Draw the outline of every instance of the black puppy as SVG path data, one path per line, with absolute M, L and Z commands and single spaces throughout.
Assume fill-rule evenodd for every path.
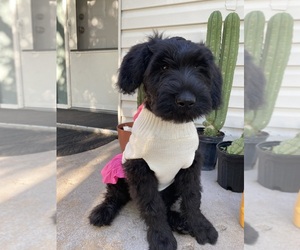
M 89 217 L 90 223 L 96 226 L 109 225 L 124 205 L 132 198 L 136 201 L 142 216 L 148 228 L 147 236 L 150 249 L 161 250 L 177 249 L 177 243 L 171 230 L 181 233 L 189 234 L 196 238 L 199 244 L 215 244 L 219 235 L 213 226 L 200 211 L 201 189 L 200 181 L 201 161 L 201 156 L 197 150 L 198 146 L 198 137 L 193 120 L 208 113 L 220 105 L 222 78 L 219 70 L 215 64 L 211 51 L 203 44 L 197 44 L 180 37 L 169 38 L 163 39 L 161 35 L 153 35 L 147 42 L 133 46 L 124 58 L 120 68 L 118 85 L 122 93 L 132 94 L 143 82 L 146 96 L 144 108 L 134 124 L 131 137 L 123 154 L 123 167 L 126 174 L 126 179 L 119 179 L 116 184 L 108 184 L 105 199 L 102 203 L 94 208 Z M 171 206 L 180 198 L 180 211 L 172 211 Z

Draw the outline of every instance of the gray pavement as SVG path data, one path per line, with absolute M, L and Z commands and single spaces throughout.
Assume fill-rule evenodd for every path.
M 56 135 L 55 130 L 45 130 L 33 128 L 29 126 L 24 128 L 25 127 L 15 128 L 13 125 L 8 127 L 2 127 L 0 123 L 0 156 L 16 156 L 25 155 L 48 151 L 56 149 Z
M 293 223 L 294 208 L 297 196 L 297 193 L 290 193 L 273 190 L 264 187 L 257 182 L 257 165 L 253 170 L 245 171 L 244 181 L 245 179 L 245 216 L 246 220 L 259 234 L 257 242 L 253 245 L 245 245 L 245 249 L 254 250 L 261 249 L 280 250 L 284 249 L 291 250 L 300 250 L 300 228 L 297 228 Z
M 6 125 L 4 124 L 12 125 L 10 124 L 19 125 L 26 125 L 22 127 L 24 127 L 27 125 L 32 126 L 47 127 L 51 127 L 55 128 L 56 126 L 56 110 L 48 109 L 41 110 L 25 109 L 6 109 L 0 108 L 0 125 Z
M 115 130 L 118 123 L 118 118 L 117 114 L 113 113 L 97 112 L 92 112 L 88 110 L 62 109 L 53 110 L 51 109 L 6 109 L 0 108 L 0 126 L 9 125 L 5 127 L 11 127 L 13 124 L 16 129 L 16 125 L 21 125 L 17 127 L 23 128 L 28 127 L 29 129 L 37 126 L 40 130 L 42 127 L 55 128 L 57 123 L 61 124 L 77 125 L 85 127 L 90 127 L 106 129 Z
M 50 110 L 8 109 L 0 109 L 0 181 L 1 185 L 0 196 L 0 248 L 5 250 L 50 249 L 56 249 L 56 228 L 55 221 L 56 199 L 56 119 L 56 112 Z
M 67 124 L 78 125 L 83 127 L 102 128 L 100 129 L 116 130 L 116 128 L 118 124 L 118 115 L 115 113 L 95 112 L 91 112 L 87 110 L 64 109 L 57 109 L 57 123 L 62 124 Z
M 0 194 L 0 248 L 6 250 L 26 250 L 45 249 L 49 250 L 56 249 L 56 228 L 53 217 L 55 215 L 56 203 L 56 150 L 33 154 L 8 156 L 0 156 L 0 181 L 1 185 Z
M 0 177 L 1 181 L 0 202 L 0 235 L 1 249 L 9 250 L 22 249 L 59 249 L 63 250 L 84 249 L 91 250 L 95 249 L 106 250 L 146 250 L 148 246 L 146 239 L 146 228 L 144 222 L 140 219 L 138 210 L 133 201 L 127 204 L 110 227 L 97 228 L 90 225 L 87 218 L 92 208 L 102 201 L 105 187 L 101 179 L 100 171 L 109 160 L 120 151 L 118 141 L 114 141 L 95 149 L 81 153 L 57 158 L 55 150 L 32 154 L 8 156 L 0 156 Z M 216 183 L 216 170 L 202 173 L 203 194 L 202 203 L 202 211 L 215 226 L 219 232 L 219 240 L 215 246 L 208 245 L 202 246 L 198 245 L 192 237 L 175 234 L 179 250 L 220 249 L 236 250 L 241 249 L 286 249 L 293 250 L 299 249 L 300 243 L 300 229 L 295 227 L 292 222 L 294 205 L 297 197 L 297 193 L 285 193 L 267 189 L 258 184 L 256 180 L 257 169 L 245 171 L 245 214 L 246 220 L 260 234 L 256 244 L 244 246 L 244 235 L 243 230 L 239 224 L 239 215 L 241 194 L 225 190 Z M 57 213 L 57 224 L 54 219 L 55 209 Z
M 145 250 L 149 248 L 146 239 L 146 228 L 144 222 L 140 219 L 138 210 L 133 201 L 129 202 L 114 221 L 111 226 L 100 228 L 89 225 L 88 216 L 92 208 L 102 201 L 105 188 L 101 178 L 100 171 L 104 166 L 112 157 L 120 152 L 118 141 L 116 140 L 106 145 L 96 149 L 70 156 L 60 157 L 57 160 L 57 240 L 57 249 L 87 249 L 91 250 L 95 249 L 106 250 Z M 194 238 L 184 235 L 175 234 L 178 244 L 178 249 L 186 250 L 211 249 L 243 249 L 244 236 L 243 231 L 239 223 L 239 214 L 241 198 L 241 194 L 225 190 L 218 185 L 216 181 L 216 170 L 202 173 L 202 182 L 204 191 L 202 201 L 202 211 L 207 216 L 216 227 L 219 232 L 219 240 L 215 246 L 207 245 L 204 246 L 198 245 Z

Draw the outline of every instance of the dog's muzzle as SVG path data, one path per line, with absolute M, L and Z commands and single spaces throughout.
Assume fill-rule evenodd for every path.
M 193 107 L 196 101 L 196 97 L 191 93 L 187 91 L 184 91 L 177 96 L 176 101 L 177 106 L 181 108 L 189 108 Z

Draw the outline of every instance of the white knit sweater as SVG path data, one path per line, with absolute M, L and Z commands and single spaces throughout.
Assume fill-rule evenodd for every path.
M 135 121 L 132 129 L 132 133 L 124 151 L 122 162 L 125 164 L 126 160 L 143 158 L 147 163 L 152 171 L 154 171 L 159 183 L 159 191 L 163 190 L 171 184 L 174 180 L 174 178 L 180 169 L 190 167 L 193 162 L 199 141 L 197 131 L 193 122 L 179 124 L 167 121 L 164 121 L 145 108 L 144 108 Z

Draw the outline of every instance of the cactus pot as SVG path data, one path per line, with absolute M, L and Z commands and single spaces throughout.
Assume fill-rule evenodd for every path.
M 271 151 L 274 146 L 278 145 L 281 141 L 270 141 L 257 144 L 258 160 L 258 182 L 263 186 L 270 189 L 283 191 L 284 192 L 298 192 L 300 188 L 300 155 L 292 155 L 276 154 Z
M 126 126 L 131 127 L 133 126 L 133 122 L 128 122 L 126 123 L 122 123 L 117 126 L 118 138 L 120 146 L 122 153 L 125 149 L 126 145 L 129 140 L 131 133 L 130 131 L 125 131 L 124 128 Z
M 269 135 L 267 132 L 262 131 L 260 132 L 254 136 L 245 137 L 244 144 L 244 168 L 246 170 L 254 169 L 253 168 L 255 165 L 257 158 L 257 153 L 256 146 L 258 143 L 266 141 Z
M 244 155 L 240 155 L 230 154 L 226 152 L 227 147 L 233 142 L 229 141 L 225 141 L 217 144 L 218 165 L 217 174 L 217 181 L 220 186 L 227 190 L 231 190 L 231 191 L 240 193 L 244 191 Z
M 199 138 L 199 149 L 203 158 L 202 169 L 206 171 L 215 169 L 217 158 L 216 146 L 219 142 L 223 141 L 225 135 L 222 131 L 218 136 L 213 137 L 211 136 L 207 136 L 203 134 L 204 128 L 200 127 L 202 128 L 197 128 L 197 130 Z

